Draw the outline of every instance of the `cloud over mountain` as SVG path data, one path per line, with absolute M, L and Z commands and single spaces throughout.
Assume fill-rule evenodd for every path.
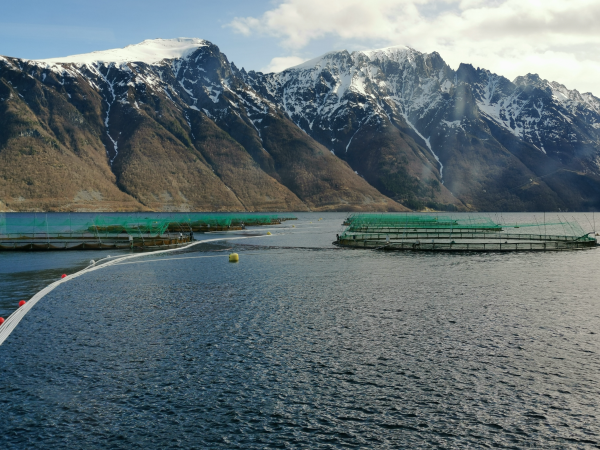
M 366 2 L 355 0 L 332 0 L 326 3 L 316 0 L 285 0 L 272 9 L 257 17 L 237 17 L 229 24 L 233 29 L 246 35 L 263 34 L 280 38 L 284 48 L 294 54 L 316 40 L 334 38 L 358 47 L 405 44 L 425 52 L 439 51 L 453 68 L 467 61 L 513 78 L 520 74 L 535 71 L 545 78 L 558 80 L 569 87 L 583 91 L 600 92 L 600 50 L 600 2 L 590 0 L 556 1 L 513 0 L 499 1 L 465 0 L 373 0 Z

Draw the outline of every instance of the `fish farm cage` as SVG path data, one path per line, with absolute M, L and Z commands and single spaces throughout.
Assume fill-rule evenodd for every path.
M 439 252 L 448 251 L 486 252 L 491 251 L 548 251 L 573 250 L 595 248 L 597 244 L 595 231 L 585 232 L 576 220 L 568 221 L 559 219 L 554 222 L 514 223 L 497 223 L 489 217 L 460 214 L 455 215 L 419 214 L 383 214 L 364 213 L 350 215 L 343 224 L 347 227 L 333 244 L 343 247 L 365 248 L 392 251 L 402 250 Z
M 147 250 L 182 246 L 192 241 L 194 232 L 234 231 L 244 229 L 248 226 L 274 225 L 297 218 L 289 215 L 250 213 L 180 213 L 167 215 L 146 213 L 125 215 L 121 214 L 59 213 L 42 214 L 0 213 L 0 251 L 29 250 L 136 249 Z

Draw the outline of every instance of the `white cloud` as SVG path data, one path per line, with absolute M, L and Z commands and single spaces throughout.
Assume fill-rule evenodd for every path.
M 306 59 L 301 57 L 293 56 L 289 56 L 285 57 L 276 57 L 272 59 L 268 65 L 259 71 L 266 73 L 276 72 L 280 72 L 288 68 L 302 63 L 306 61 Z
M 356 46 L 405 44 L 425 52 L 437 51 L 455 69 L 461 61 L 492 70 L 511 79 L 530 72 L 564 84 L 568 87 L 600 94 L 600 2 L 596 0 L 372 0 L 329 0 L 325 4 L 320 0 L 283 0 L 277 6 L 258 17 L 235 18 L 229 25 L 236 31 L 246 35 L 261 34 L 280 38 L 283 47 L 295 53 L 312 42 L 332 37 Z

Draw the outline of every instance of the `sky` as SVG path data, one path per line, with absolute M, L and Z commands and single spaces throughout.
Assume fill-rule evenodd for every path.
M 278 71 L 333 50 L 362 50 L 405 44 L 421 52 L 437 51 L 454 70 L 462 62 L 485 68 L 510 79 L 530 73 L 600 97 L 600 0 L 326 0 L 194 0 L 105 0 L 98 2 L 75 0 L 55 0 L 51 2 L 34 0 L 27 2 L 4 2 L 0 19 L 0 55 L 34 59 L 57 57 L 121 47 L 155 38 L 198 37 L 213 42 L 239 67 L 247 70 Z

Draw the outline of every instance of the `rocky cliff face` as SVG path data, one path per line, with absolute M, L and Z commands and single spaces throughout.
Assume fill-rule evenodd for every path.
M 246 82 L 265 97 L 285 111 L 295 124 L 339 157 L 382 192 L 412 207 L 434 202 L 440 207 L 462 206 L 483 210 L 522 210 L 595 209 L 599 207 L 600 100 L 590 94 L 581 94 L 533 75 L 518 78 L 513 82 L 485 70 L 462 64 L 456 72 L 450 68 L 437 53 L 424 54 L 404 46 L 379 50 L 355 52 L 333 52 L 277 74 L 243 73 Z
M 358 52 L 333 52 L 275 75 L 239 70 L 214 44 L 198 39 L 150 40 L 127 48 L 44 61 L 32 61 L 0 57 L 0 208 L 18 210 L 230 210 L 404 210 L 402 204 L 412 208 L 500 210 L 584 210 L 600 208 L 600 99 L 530 75 L 511 80 L 465 64 L 453 71 L 437 53 L 426 54 L 404 47 Z
M 0 201 L 13 210 L 46 209 L 149 209 L 165 211 L 208 210 L 401 210 L 406 209 L 384 196 L 353 172 L 349 166 L 295 126 L 282 111 L 259 95 L 238 76 L 239 72 L 212 43 L 196 39 L 149 41 L 124 49 L 66 58 L 62 61 L 26 61 L 13 58 L 0 58 L 0 159 Z

